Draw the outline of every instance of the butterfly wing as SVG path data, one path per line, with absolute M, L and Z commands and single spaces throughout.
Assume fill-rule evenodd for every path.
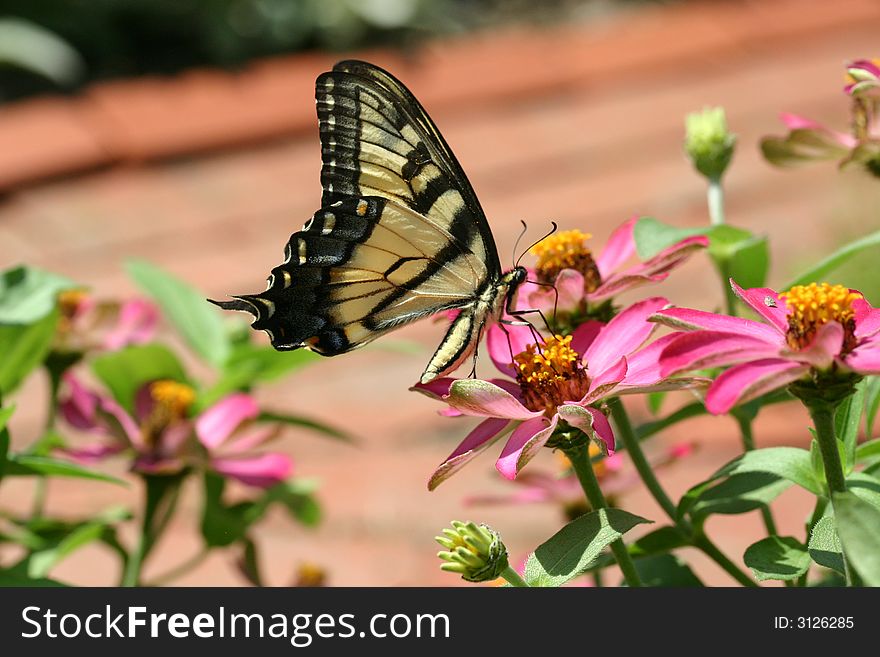
M 226 309 L 247 311 L 256 316 L 252 326 L 268 333 L 274 347 L 282 350 L 306 347 L 324 355 L 335 355 L 354 349 L 403 324 L 447 309 L 462 308 L 460 320 L 453 325 L 428 367 L 432 377 L 457 365 L 473 348 L 488 314 L 506 292 L 497 287 L 501 274 L 497 251 L 486 218 L 465 175 L 439 131 L 413 95 L 390 74 L 365 62 L 345 61 L 317 78 L 316 95 L 322 153 L 322 208 L 287 243 L 284 263 L 272 270 L 266 291 L 216 303 Z

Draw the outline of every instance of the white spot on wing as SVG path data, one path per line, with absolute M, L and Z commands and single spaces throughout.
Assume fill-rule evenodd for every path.
M 303 265 L 307 262 L 306 246 L 306 242 L 303 240 L 299 240 L 298 248 L 299 264 Z
M 324 223 L 322 229 L 322 235 L 326 235 L 330 234 L 333 230 L 335 226 L 336 220 L 336 215 L 331 212 L 326 212 L 324 215 Z

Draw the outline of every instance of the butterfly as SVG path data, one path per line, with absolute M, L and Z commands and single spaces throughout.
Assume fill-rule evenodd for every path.
M 414 320 L 452 309 L 459 311 L 419 380 L 424 384 L 453 371 L 474 353 L 484 329 L 505 312 L 512 313 L 515 291 L 526 279 L 527 272 L 521 265 L 503 273 L 489 224 L 469 181 L 442 135 L 414 95 L 389 72 L 366 62 L 347 59 L 316 79 L 316 98 L 322 158 L 321 181 L 323 191 L 320 208 L 286 244 L 284 263 L 272 269 L 265 292 L 232 296 L 230 301 L 210 301 L 224 309 L 249 312 L 256 318 L 251 327 L 267 333 L 275 350 L 306 348 L 326 356 L 345 353 Z

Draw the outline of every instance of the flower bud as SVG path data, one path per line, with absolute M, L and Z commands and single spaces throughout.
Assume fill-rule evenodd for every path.
M 876 98 L 880 95 L 880 60 L 863 60 L 855 60 L 847 65 L 847 69 L 848 83 L 844 89 L 846 93 L 854 97 L 863 96 L 868 96 Z
M 482 582 L 497 579 L 509 566 L 507 550 L 498 533 L 486 525 L 477 525 L 472 522 L 451 521 L 451 528 L 444 528 L 442 536 L 436 536 L 435 540 L 447 550 L 438 553 L 438 557 L 444 562 L 441 566 L 441 570 L 459 573 L 464 580 L 472 582 Z
M 686 130 L 685 149 L 697 170 L 711 180 L 719 180 L 728 166 L 734 151 L 736 140 L 736 136 L 728 130 L 724 109 L 720 107 L 706 108 L 701 111 L 688 114 L 686 118 Z

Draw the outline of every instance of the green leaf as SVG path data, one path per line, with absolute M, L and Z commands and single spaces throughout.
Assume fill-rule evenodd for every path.
M 686 546 L 690 544 L 688 538 L 681 530 L 674 526 L 663 526 L 644 535 L 629 545 L 628 550 L 633 558 L 639 558 L 663 554 L 675 549 Z
M 867 586 L 880 586 L 880 510 L 850 492 L 833 493 L 832 504 L 837 532 L 850 566 L 859 574 Z
M 635 560 L 635 567 L 644 586 L 649 587 L 681 588 L 690 587 L 702 587 L 703 584 L 687 564 L 675 555 L 669 554 L 661 554 Z
M 667 395 L 667 392 L 659 392 L 647 393 L 647 401 L 649 409 L 652 415 L 657 415 L 661 408 L 663 402 Z
M 5 473 L 10 443 L 10 436 L 6 425 L 14 412 L 16 406 L 12 406 L 4 408 L 0 408 L 0 479 L 1 481 Z
M 809 569 L 811 560 L 806 548 L 793 537 L 770 536 L 751 545 L 744 553 L 744 562 L 753 572 L 756 578 L 760 581 L 771 579 L 787 581 L 797 579 Z
M 787 290 L 796 285 L 806 285 L 812 282 L 817 282 L 827 278 L 828 274 L 847 262 L 851 257 L 867 249 L 880 247 L 880 231 L 876 231 L 847 244 L 841 247 L 792 281 L 779 289 Z
M 86 468 L 73 462 L 56 459 L 50 457 L 21 454 L 10 454 L 7 461 L 4 476 L 56 476 L 87 479 L 112 483 L 124 486 L 128 485 L 125 481 Z
M 525 578 L 529 586 L 558 587 L 585 571 L 607 546 L 637 525 L 651 521 L 621 510 L 612 508 L 595 511 L 583 515 L 569 523 L 536 549 L 528 558 L 525 570 Z
M 847 489 L 876 508 L 880 510 L 880 479 L 865 471 L 851 473 L 846 479 Z
M 223 320 L 217 309 L 206 302 L 203 295 L 183 281 L 163 270 L 145 261 L 133 260 L 126 263 L 126 269 L 133 280 L 160 305 L 165 315 L 174 325 L 190 346 L 208 362 L 218 366 L 223 364 L 230 355 L 230 342 L 226 332 Z
M 256 546 L 252 539 L 246 538 L 242 540 L 242 556 L 240 562 L 240 570 L 245 577 L 253 586 L 260 587 L 264 586 L 259 565 L 259 558 Z
M 856 385 L 854 393 L 841 402 L 835 413 L 835 434 L 842 443 L 844 450 L 844 457 L 843 462 L 846 472 L 851 472 L 855 464 L 856 445 L 857 441 L 862 412 L 864 407 L 867 381 L 863 380 Z
M 703 235 L 712 229 L 706 227 L 692 228 L 680 228 L 663 223 L 651 217 L 642 217 L 637 222 L 634 228 L 633 235 L 638 256 L 643 261 L 647 260 L 676 243 L 684 239 L 698 235 Z
M 316 480 L 292 479 L 276 485 L 266 491 L 264 503 L 268 504 L 278 502 L 285 506 L 289 513 L 302 524 L 309 527 L 318 525 L 323 517 L 320 506 L 312 494 L 317 488 Z
M 822 494 L 822 487 L 814 476 L 809 452 L 803 449 L 791 447 L 771 447 L 751 451 L 744 454 L 722 467 L 712 478 L 716 478 L 750 472 L 763 472 L 773 474 L 800 486 L 817 495 Z
M 696 520 L 701 520 L 712 514 L 720 514 L 729 515 L 746 513 L 766 506 L 793 484 L 789 481 L 767 472 L 746 472 L 732 475 L 714 485 L 699 485 L 688 491 L 679 506 L 680 513 L 689 513 Z
M 100 523 L 85 523 L 73 531 L 53 547 L 33 553 L 28 558 L 28 575 L 32 578 L 42 578 L 49 574 L 52 568 L 65 558 L 80 548 L 101 538 L 104 530 L 104 525 Z
M 856 448 L 855 459 L 857 463 L 862 464 L 873 462 L 879 458 L 880 458 L 880 438 L 877 438 L 863 443 Z
M 49 352 L 54 338 L 58 317 L 58 311 L 51 311 L 41 319 L 32 324 L 22 325 L 0 325 L 0 394 L 7 395 L 18 387 L 28 374 L 43 362 Z
M 880 376 L 876 375 L 866 378 L 865 421 L 865 430 L 867 436 L 873 436 L 873 428 L 880 405 Z
M 67 587 L 69 585 L 47 578 L 39 578 L 35 579 L 28 576 L 24 568 L 18 568 L 4 569 L 0 568 L 0 588 L 15 587 Z
M 248 528 L 251 503 L 247 503 L 231 506 L 227 506 L 223 501 L 223 494 L 225 487 L 225 481 L 221 476 L 207 471 L 204 477 L 204 502 L 201 525 L 201 532 L 207 546 L 212 547 L 228 546 L 243 539 Z
M 835 528 L 834 516 L 824 516 L 813 527 L 809 541 L 808 548 L 809 554 L 813 561 L 819 565 L 835 570 L 841 574 L 845 574 L 845 568 L 840 541 Z
M 354 438 L 342 431 L 312 419 L 301 416 L 290 415 L 269 411 L 262 411 L 257 419 L 264 422 L 277 422 L 291 426 L 307 429 L 340 441 L 353 444 L 356 442 Z
M 93 372 L 105 385 L 118 403 L 130 413 L 134 411 L 134 401 L 137 390 L 145 383 L 161 379 L 169 379 L 185 383 L 187 378 L 182 366 L 176 356 L 165 346 L 157 344 L 131 346 L 96 357 L 92 363 Z
M 263 346 L 250 343 L 239 343 L 233 345 L 231 353 L 224 365 L 219 380 L 200 396 L 198 401 L 201 408 L 206 408 L 228 394 L 238 391 L 248 391 L 256 382 L 268 382 L 278 379 L 312 363 L 322 357 L 306 349 L 280 352 L 269 346 Z
M 751 236 L 739 243 L 736 249 L 731 255 L 728 263 L 730 276 L 741 286 L 745 288 L 761 287 L 765 285 L 768 272 L 770 259 L 769 254 L 769 244 L 767 236 Z
M 58 293 L 62 291 L 78 287 L 72 281 L 64 277 L 37 269 L 20 266 L 4 271 L 0 276 L 0 325 L 26 325 L 35 323 L 49 315 L 56 307 Z

